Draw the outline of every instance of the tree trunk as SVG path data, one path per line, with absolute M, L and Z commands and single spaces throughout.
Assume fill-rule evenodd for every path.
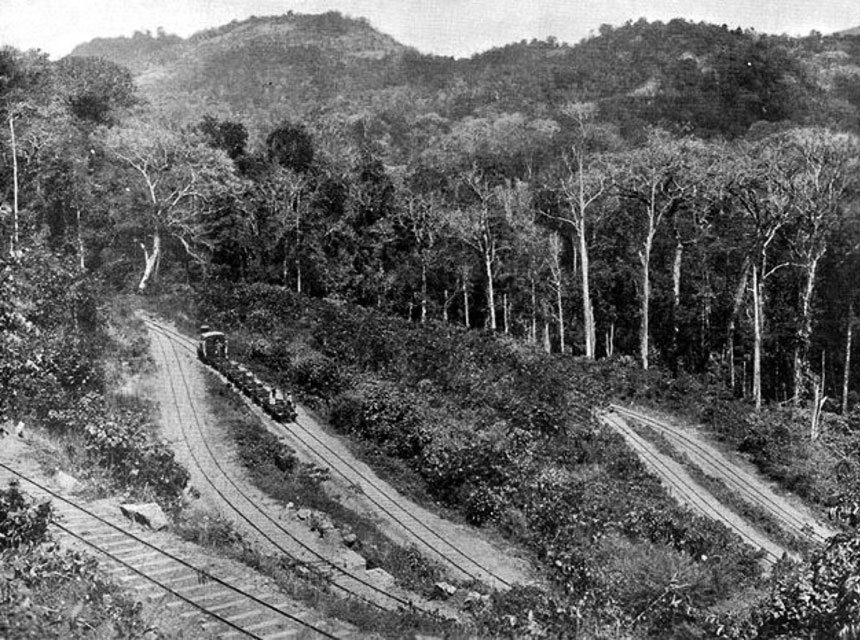
M 143 293 L 151 279 L 157 271 L 157 267 L 160 260 L 161 244 L 161 235 L 156 231 L 153 235 L 153 243 L 151 252 L 147 250 L 145 243 L 141 243 L 145 256 L 145 265 L 144 272 L 138 286 L 138 292 Z
M 427 273 L 426 264 L 422 263 L 421 298 L 421 311 L 420 320 L 421 324 L 425 324 L 427 316 L 427 302 L 428 294 Z
M 642 267 L 642 284 L 640 317 L 640 356 L 642 368 L 646 371 L 649 367 L 649 354 L 650 346 L 649 342 L 650 330 L 649 323 L 650 301 L 650 259 L 653 243 L 654 231 L 649 231 L 644 244 L 643 250 L 640 254 L 640 260 Z
M 82 233 L 81 216 L 81 212 L 79 207 L 76 207 L 77 237 L 79 264 L 81 272 L 85 271 L 85 251 Z
M 589 359 L 594 359 L 595 355 L 596 333 L 593 311 L 593 305 L 590 294 L 589 258 L 586 240 L 584 214 L 581 219 L 578 231 L 579 241 L 579 253 L 581 269 L 580 269 L 583 309 L 583 319 L 585 346 L 585 357 Z
M 503 311 L 504 333 L 509 335 L 509 315 L 508 296 L 506 292 L 503 296 Z
M 464 322 L 466 329 L 470 328 L 469 313 L 469 306 L 468 285 L 465 273 L 462 280 L 462 290 L 464 302 Z
M 551 348 L 550 333 L 549 322 L 545 321 L 544 326 L 544 349 L 546 353 L 551 353 Z
M 302 243 L 301 220 L 301 195 L 296 204 L 296 222 L 295 231 L 296 235 L 295 254 L 296 284 L 296 292 L 300 294 L 302 293 L 302 285 L 301 248 Z
M 734 362 L 735 357 L 734 350 L 734 339 L 736 320 L 745 296 L 750 267 L 750 260 L 748 256 L 745 256 L 741 270 L 741 275 L 736 288 L 727 328 L 727 345 L 728 357 L 730 368 L 730 382 L 733 392 L 736 384 Z M 745 392 L 741 395 L 745 396 Z
M 678 363 L 679 356 L 678 351 L 679 320 L 681 301 L 681 278 L 684 246 L 680 238 L 677 237 L 674 255 L 673 268 L 673 298 L 672 321 L 671 348 L 673 363 L 672 364 L 675 375 L 677 375 Z
M 848 315 L 846 331 L 846 342 L 844 362 L 842 397 L 842 414 L 847 416 L 848 408 L 848 398 L 850 377 L 851 357 L 853 330 L 853 319 L 854 311 L 853 302 L 849 302 Z
M 443 321 L 446 325 L 448 323 L 449 317 L 448 311 L 449 301 L 448 289 L 444 289 L 443 296 L 444 296 L 443 309 Z
M 497 327 L 496 311 L 495 307 L 493 273 L 492 261 L 489 257 L 485 257 L 485 273 L 487 280 L 486 289 L 487 301 L 489 316 L 490 330 L 496 331 Z
M 536 288 L 536 283 L 533 274 L 531 277 L 531 317 L 530 340 L 531 344 L 537 344 L 537 311 Z
M 808 356 L 812 330 L 812 318 L 811 303 L 813 298 L 817 268 L 820 258 L 817 254 L 811 258 L 807 267 L 806 280 L 801 300 L 801 322 L 798 333 L 797 342 L 794 353 L 793 401 L 796 406 L 799 401 L 803 392 L 803 371 L 809 368 Z
M 12 159 L 13 179 L 13 233 L 10 242 L 10 257 L 16 260 L 19 256 L 20 247 L 19 214 L 19 193 L 18 170 L 17 152 L 14 122 L 14 116 L 10 114 L 9 119 L 10 138 Z
M 611 358 L 614 354 L 615 322 L 610 323 L 610 327 L 605 336 L 605 341 L 606 357 Z
M 758 267 L 755 264 L 752 268 L 753 292 L 754 330 L 753 376 L 753 394 L 756 410 L 760 410 L 762 405 L 761 376 L 761 361 L 762 339 L 763 302 L 762 298 L 763 294 L 759 277 Z
M 559 332 L 560 352 L 564 353 L 566 348 L 565 341 L 564 313 L 563 308 L 562 283 L 560 277 L 557 282 L 556 291 L 557 295 L 556 298 Z

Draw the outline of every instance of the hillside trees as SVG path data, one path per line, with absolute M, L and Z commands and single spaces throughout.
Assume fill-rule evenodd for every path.
M 117 211 L 118 222 L 142 237 L 138 243 L 144 252 L 144 267 L 136 289 L 144 293 L 153 277 L 157 275 L 164 249 L 163 242 L 174 238 L 190 258 L 202 266 L 208 264 L 204 252 L 212 249 L 212 244 L 206 233 L 207 217 L 215 215 L 224 203 L 219 199 L 239 190 L 232 163 L 226 155 L 211 148 L 187 132 L 174 132 L 157 125 L 154 121 L 138 118 L 105 133 L 105 147 L 118 161 L 125 175 L 129 198 L 123 204 L 123 210 Z
M 777 183 L 778 187 L 788 191 L 794 210 L 791 243 L 791 250 L 801 278 L 799 312 L 794 358 L 793 396 L 797 402 L 802 396 L 805 373 L 810 370 L 809 351 L 813 327 L 813 305 L 820 264 L 836 231 L 841 227 L 841 217 L 846 202 L 858 183 L 857 172 L 860 159 L 860 143 L 856 136 L 817 129 L 799 129 L 778 137 L 792 163 Z
M 645 147 L 620 155 L 616 181 L 618 191 L 623 199 L 630 201 L 639 223 L 633 223 L 642 228 L 638 256 L 641 268 L 640 296 L 640 361 L 643 369 L 648 369 L 651 347 L 650 313 L 652 294 L 651 274 L 652 258 L 657 235 L 665 221 L 670 218 L 691 199 L 694 189 L 704 181 L 703 168 L 697 164 L 703 153 L 703 147 L 694 140 L 675 141 L 661 132 L 653 132 Z M 680 254 L 677 254 L 675 270 L 680 278 Z
M 582 315 L 585 357 L 591 359 L 595 358 L 596 332 L 591 287 L 591 270 L 588 239 L 590 229 L 593 223 L 591 219 L 597 203 L 609 190 L 609 181 L 604 169 L 595 165 L 594 158 L 595 152 L 608 147 L 608 132 L 595 125 L 596 109 L 593 104 L 573 104 L 567 106 L 564 113 L 574 121 L 573 136 L 565 161 L 567 172 L 560 182 L 560 189 L 567 205 L 567 211 L 556 215 L 544 213 L 559 221 L 566 222 L 573 227 L 578 243 L 579 268 L 581 283 Z

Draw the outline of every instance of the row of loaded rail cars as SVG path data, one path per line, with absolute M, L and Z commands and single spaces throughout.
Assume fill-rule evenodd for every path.
M 275 420 L 282 423 L 293 421 L 297 415 L 291 396 L 283 393 L 280 389 L 266 385 L 249 370 L 228 357 L 228 343 L 224 332 L 211 330 L 206 324 L 200 328 L 200 336 L 197 348 L 197 355 L 200 360 L 220 373 Z

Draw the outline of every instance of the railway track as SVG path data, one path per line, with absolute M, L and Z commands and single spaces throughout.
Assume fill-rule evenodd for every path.
M 52 528 L 60 540 L 93 551 L 116 581 L 135 592 L 138 599 L 160 597 L 172 618 L 203 629 L 208 637 L 277 640 L 304 638 L 352 639 L 361 637 L 351 626 L 335 621 L 320 619 L 295 603 L 269 590 L 241 586 L 241 578 L 225 577 L 184 559 L 182 550 L 162 536 L 133 525 L 119 517 L 115 510 L 104 505 L 87 505 L 68 497 L 9 465 L 0 462 L 0 483 L 16 480 L 25 492 L 38 499 L 51 501 L 55 512 Z
M 660 479 L 671 495 L 703 516 L 721 523 L 734 532 L 747 544 L 764 552 L 763 561 L 769 566 L 775 564 L 787 551 L 760 533 L 737 514 L 723 505 L 711 494 L 695 482 L 683 467 L 673 459 L 659 452 L 654 445 L 637 434 L 633 428 L 619 414 L 603 413 L 599 417 L 602 422 L 622 435 L 631 447 L 643 461 Z
M 195 396 L 199 389 L 193 389 L 189 377 L 188 366 L 198 366 L 181 357 L 174 341 L 167 338 L 163 332 L 156 329 L 153 334 L 158 357 L 165 368 L 170 383 L 165 395 L 171 399 L 174 427 L 180 431 L 182 441 L 193 465 L 192 475 L 208 492 L 216 497 L 218 508 L 267 549 L 286 556 L 318 575 L 343 596 L 354 598 L 381 610 L 418 609 L 429 615 L 443 614 L 452 619 L 457 613 L 442 604 L 419 598 L 396 587 L 383 577 L 365 570 L 363 559 L 343 548 L 336 557 L 330 549 L 321 544 L 317 535 L 307 529 L 285 526 L 280 519 L 281 508 L 240 479 L 235 478 L 225 466 L 211 441 L 212 435 L 207 429 L 204 418 L 196 406 Z
M 748 501 L 764 509 L 786 529 L 796 535 L 806 539 L 815 544 L 823 545 L 827 539 L 837 533 L 819 522 L 811 514 L 794 506 L 776 494 L 766 485 L 753 475 L 727 460 L 721 452 L 698 441 L 679 429 L 636 410 L 612 404 L 611 409 L 618 414 L 647 426 L 662 434 L 678 450 L 684 454 L 707 475 L 720 479 L 731 489 Z
M 441 561 L 458 579 L 483 581 L 497 588 L 508 589 L 519 576 L 502 574 L 501 570 L 488 568 L 487 556 L 499 552 L 487 547 L 479 549 L 471 548 L 467 551 L 452 543 L 449 536 L 444 534 L 446 523 L 434 515 L 424 512 L 413 505 L 404 506 L 405 500 L 391 488 L 374 476 L 372 471 L 360 462 L 351 459 L 342 444 L 334 438 L 310 426 L 308 415 L 298 406 L 299 415 L 288 427 L 274 421 L 245 397 L 247 405 L 273 433 L 285 439 L 308 459 L 317 464 L 328 468 L 346 485 L 358 491 L 370 510 L 389 523 L 402 541 L 415 545 L 427 555 Z M 149 319 L 146 324 L 156 333 L 171 340 L 196 361 L 196 341 L 164 324 Z M 217 372 L 210 369 L 223 380 L 228 381 Z

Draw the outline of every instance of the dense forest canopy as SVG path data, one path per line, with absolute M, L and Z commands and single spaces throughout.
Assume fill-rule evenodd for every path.
M 16 268 L 46 251 L 62 261 L 69 282 L 97 278 L 119 289 L 147 292 L 171 285 L 269 283 L 317 298 L 355 303 L 420 323 L 488 331 L 552 353 L 592 360 L 634 361 L 642 370 L 665 369 L 672 377 L 700 376 L 756 410 L 773 402 L 836 411 L 855 419 L 860 372 L 852 339 L 858 308 L 860 137 L 860 37 L 812 35 L 797 39 L 680 20 L 601 27 L 599 34 L 573 46 L 549 40 L 516 43 L 461 60 L 420 54 L 373 30 L 368 23 L 334 14 L 254 18 L 183 39 L 161 33 L 90 42 L 56 63 L 37 52 L 0 51 L 0 234 L 3 268 L 0 314 L 5 332 L 23 326 Z M 0 375 L 9 377 L 29 359 L 12 342 Z

